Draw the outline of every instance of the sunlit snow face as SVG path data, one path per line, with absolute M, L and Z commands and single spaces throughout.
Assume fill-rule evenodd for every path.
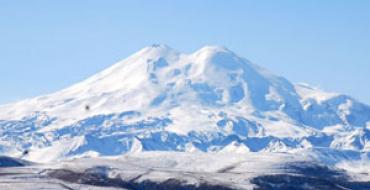
M 12 149 L 21 153 L 26 148 L 31 148 L 28 157 L 39 161 L 45 154 L 53 153 L 54 158 L 87 155 L 116 155 L 128 152 L 155 150 L 182 151 L 239 151 L 243 152 L 256 151 L 287 152 L 307 147 L 343 150 L 349 147 L 354 151 L 366 151 L 366 144 L 369 131 L 363 129 L 364 133 L 351 133 L 357 128 L 370 129 L 369 107 L 347 96 L 325 93 L 306 85 L 296 85 L 281 77 L 274 75 L 227 50 L 221 47 L 206 47 L 191 54 L 181 54 L 165 46 L 152 46 L 143 50 L 84 81 L 56 93 L 0 107 L 0 141 L 5 142 L 0 146 L 0 150 L 8 154 Z M 336 131 L 325 130 L 328 126 L 339 126 Z M 38 114 L 28 117 L 36 110 Z

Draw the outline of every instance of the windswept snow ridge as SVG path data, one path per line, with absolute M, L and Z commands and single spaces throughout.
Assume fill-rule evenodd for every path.
M 207 46 L 191 54 L 182 54 L 165 45 L 155 45 L 145 48 L 105 70 L 87 79 L 68 88 L 55 93 L 0 106 L 0 154 L 19 157 L 28 149 L 28 153 L 22 157 L 34 161 L 49 161 L 77 157 L 88 157 L 120 155 L 128 152 L 135 153 L 145 151 L 221 152 L 290 152 L 317 149 L 327 149 L 330 154 L 349 151 L 360 154 L 370 151 L 370 107 L 344 95 L 323 92 L 318 89 L 302 84 L 293 84 L 284 78 L 273 74 L 243 58 L 223 47 Z

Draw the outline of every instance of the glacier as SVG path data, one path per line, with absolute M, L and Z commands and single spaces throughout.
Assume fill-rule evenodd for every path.
M 192 152 L 237 152 L 241 153 L 254 152 L 293 153 L 307 151 L 331 155 L 333 160 L 345 157 L 351 160 L 358 160 L 369 155 L 370 147 L 370 106 L 360 102 L 350 96 L 324 91 L 306 84 L 295 84 L 280 76 L 275 75 L 224 47 L 218 46 L 207 46 L 190 54 L 181 53 L 165 45 L 154 45 L 145 48 L 99 73 L 83 81 L 57 92 L 0 106 L 0 154 L 22 158 L 30 161 L 45 162 L 84 157 L 117 156 L 135 152 L 159 151 Z

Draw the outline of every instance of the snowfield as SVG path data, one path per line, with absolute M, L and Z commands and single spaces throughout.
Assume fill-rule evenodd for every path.
M 190 54 L 183 54 L 165 45 L 155 45 L 145 48 L 99 73 L 70 87 L 54 93 L 0 106 L 0 151 L 1 155 L 24 159 L 38 164 L 17 169 L 31 183 L 34 175 L 39 183 L 49 183 L 50 188 L 84 188 L 95 183 L 84 179 L 77 181 L 63 177 L 86 174 L 88 179 L 97 177 L 84 170 L 104 165 L 101 169 L 116 168 L 107 170 L 110 175 L 102 177 L 115 185 L 108 188 L 124 187 L 134 189 L 144 181 L 152 185 L 168 185 L 191 184 L 185 188 L 192 189 L 192 184 L 205 185 L 214 184 L 237 189 L 258 187 L 268 189 L 267 184 L 284 183 L 284 179 L 297 180 L 308 189 L 311 182 L 304 177 L 312 173 L 297 168 L 294 164 L 299 163 L 324 171 L 335 177 L 326 179 L 335 186 L 319 186 L 326 183 L 316 176 L 317 188 L 366 187 L 349 181 L 362 181 L 366 185 L 368 178 L 370 142 L 370 107 L 346 95 L 323 91 L 305 84 L 294 84 L 282 77 L 275 75 L 243 58 L 226 48 L 217 46 L 208 46 Z M 18 173 L 16 179 L 7 175 L 0 177 L 5 188 L 11 182 L 23 188 L 37 188 L 18 181 Z M 66 171 L 40 172 L 42 167 L 51 168 L 60 167 Z M 347 172 L 346 183 L 337 182 Z M 280 178 L 271 178 L 271 174 L 287 175 Z M 290 174 L 286 168 L 293 168 L 293 175 Z M 135 180 L 127 180 L 136 176 Z M 202 186 L 205 190 L 209 186 Z

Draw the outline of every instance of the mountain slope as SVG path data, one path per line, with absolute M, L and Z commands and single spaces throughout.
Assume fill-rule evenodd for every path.
M 0 151 L 4 154 L 15 156 L 21 154 L 25 149 L 30 151 L 25 157 L 31 160 L 44 161 L 82 156 L 115 155 L 131 152 L 155 150 L 170 151 L 218 151 L 289 152 L 303 149 L 320 148 L 359 152 L 370 151 L 370 107 L 355 100 L 349 96 L 327 93 L 303 84 L 293 84 L 282 77 L 274 75 L 223 47 L 211 46 L 205 47 L 191 54 L 182 54 L 164 45 L 155 45 L 143 49 L 128 58 L 85 80 L 59 92 L 6 105 L 0 106 Z

